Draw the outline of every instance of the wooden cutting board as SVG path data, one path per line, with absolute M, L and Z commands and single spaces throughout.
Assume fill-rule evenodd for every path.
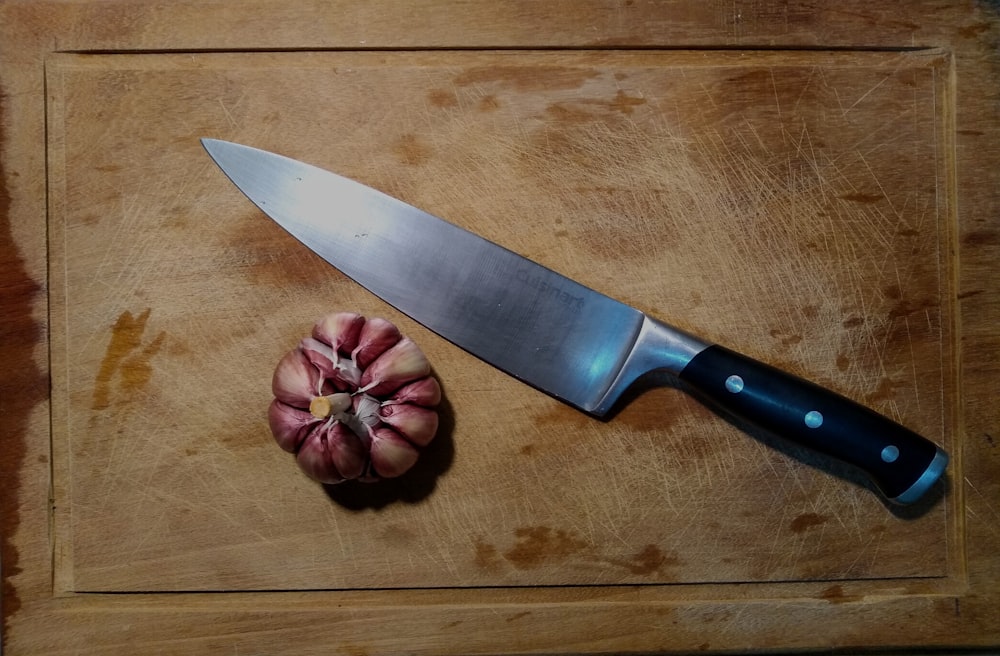
M 52 562 L 48 595 L 69 627 L 52 642 L 68 652 L 97 635 L 95 651 L 114 651 L 133 630 L 111 637 L 104 620 L 136 626 L 151 649 L 184 650 L 168 633 L 183 628 L 200 650 L 296 651 L 333 645 L 335 653 L 672 650 L 940 643 L 940 625 L 910 619 L 906 635 L 885 636 L 864 611 L 972 624 L 970 645 L 997 637 L 975 606 L 962 621 L 958 593 L 969 585 L 964 439 L 959 234 L 962 183 L 956 175 L 954 54 L 946 48 L 899 50 L 737 50 L 571 49 L 327 50 L 229 52 L 56 48 L 45 56 L 46 230 L 50 437 Z M 724 419 L 660 376 L 635 390 L 607 422 L 588 417 L 483 364 L 378 300 L 285 234 L 238 192 L 203 152 L 200 137 L 219 138 L 277 151 L 361 181 L 454 222 L 648 313 L 819 382 L 876 409 L 941 444 L 955 456 L 948 478 L 914 508 L 888 506 L 858 472 Z M 304 477 L 270 437 L 266 417 L 273 367 L 321 315 L 340 309 L 389 318 L 424 348 L 444 389 L 442 429 L 413 472 L 394 482 L 321 487 Z M 40 607 L 11 633 L 14 647 L 36 648 Z M 391 638 L 370 639 L 371 629 L 405 608 L 413 614 Z M 87 605 L 102 618 L 85 629 L 75 611 Z M 319 620 L 331 627 L 302 639 L 296 631 Z M 232 625 L 211 629 L 228 612 Z
M 288 153 L 367 183 L 439 214 L 620 299 L 822 381 L 950 446 L 954 380 L 947 290 L 949 206 L 937 197 L 947 187 L 941 150 L 942 57 L 920 54 L 456 53 L 306 53 L 285 55 L 61 56 L 49 61 L 53 354 L 57 497 L 67 499 L 56 515 L 60 581 L 74 591 L 268 589 L 739 582 L 944 575 L 949 533 L 940 494 L 916 517 L 895 516 L 854 474 L 740 431 L 668 386 L 643 393 L 607 423 L 591 419 L 495 371 L 409 321 L 320 261 L 250 205 L 206 156 L 197 137 L 208 135 Z M 424 346 L 446 391 L 445 427 L 420 471 L 381 490 L 363 484 L 324 489 L 306 480 L 270 437 L 265 417 L 274 365 L 320 315 L 337 309 L 389 317 Z M 775 529 L 763 540 L 761 520 Z

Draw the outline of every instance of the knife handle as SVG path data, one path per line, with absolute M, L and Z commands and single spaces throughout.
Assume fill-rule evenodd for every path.
M 895 503 L 906 504 L 915 502 L 941 477 L 948 462 L 948 455 L 934 443 L 881 415 L 832 391 L 718 345 L 711 345 L 694 356 L 680 372 L 679 378 L 725 410 L 742 419 L 790 440 L 858 467 L 866 472 L 886 497 Z

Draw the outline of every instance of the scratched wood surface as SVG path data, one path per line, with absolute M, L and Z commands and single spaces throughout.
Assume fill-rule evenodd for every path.
M 946 298 L 948 207 L 937 198 L 943 186 L 941 56 L 923 54 L 455 54 L 140 57 L 67 55 L 49 61 L 52 212 L 54 425 L 60 580 L 71 590 L 282 589 L 747 581 L 944 576 L 947 570 L 947 524 L 939 493 L 913 516 L 894 514 L 850 473 L 744 433 L 669 387 L 649 391 L 608 422 L 595 421 L 504 376 L 417 327 L 325 265 L 250 206 L 203 153 L 197 137 L 208 135 L 289 153 L 402 197 L 629 303 L 823 381 L 950 446 L 952 308 Z M 324 489 L 306 480 L 270 437 L 265 416 L 274 364 L 319 315 L 336 309 L 393 317 L 424 346 L 446 391 L 445 429 L 415 477 L 401 480 L 387 493 L 361 484 Z M 761 521 L 775 528 L 761 540 Z
M 126 648 L 167 653 L 596 652 L 974 645 L 997 643 L 996 408 L 988 384 L 996 370 L 996 133 L 994 16 L 945 3 L 900 22 L 898 6 L 862 7 L 833 15 L 803 6 L 773 13 L 754 4 L 725 11 L 701 4 L 580 3 L 555 26 L 539 5 L 516 3 L 455 13 L 448 2 L 339 4 L 307 12 L 260 0 L 254 23 L 231 24 L 231 6 L 177 3 L 171 13 L 136 3 L 0 4 L 7 41 L 1 40 L 4 207 L 12 256 L 4 261 L 4 360 L 18 366 L 4 381 L 3 520 L 4 646 L 11 653 L 117 653 Z M 657 316 L 836 388 L 937 440 L 955 455 L 949 479 L 916 509 L 889 509 L 854 472 L 722 420 L 663 380 L 633 395 L 609 423 L 596 422 L 503 376 L 382 305 L 274 227 L 210 163 L 196 140 L 208 135 L 273 149 L 349 175 L 458 223 Z M 379 488 L 317 487 L 272 443 L 263 417 L 272 366 L 322 312 L 343 307 L 393 318 L 426 349 L 445 388 L 444 430 L 411 477 Z M 204 50 L 337 48 L 338 52 L 228 54 Z M 725 51 L 617 50 L 686 45 L 743 47 Z M 751 51 L 760 46 L 819 47 L 808 51 Z M 349 52 L 398 46 L 417 51 Z

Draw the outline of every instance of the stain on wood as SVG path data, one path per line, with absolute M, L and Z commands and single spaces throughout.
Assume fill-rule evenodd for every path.
M 495 94 L 484 95 L 478 102 L 477 105 L 478 110 L 482 112 L 492 112 L 497 110 L 502 106 Z
M 861 326 L 865 324 L 866 319 L 862 316 L 853 316 L 846 319 L 842 322 L 842 326 L 847 329 L 856 328 Z
M 896 319 L 906 317 L 913 314 L 920 313 L 937 309 L 939 305 L 938 301 L 933 299 L 924 299 L 914 300 L 902 299 L 889 309 L 888 316 L 891 319 Z
M 802 336 L 797 334 L 787 334 L 779 329 L 773 329 L 769 331 L 770 336 L 776 340 L 778 340 L 783 347 L 794 346 L 802 341 Z
M 971 247 L 994 246 L 1000 243 L 1000 232 L 989 230 L 975 230 L 967 233 L 962 236 L 962 240 L 963 245 Z
M 854 193 L 846 194 L 840 196 L 841 199 L 853 202 L 870 204 L 879 202 L 885 200 L 885 196 L 880 194 L 869 194 L 858 192 Z
M 631 115 L 637 109 L 648 102 L 645 98 L 628 95 L 624 90 L 618 90 L 614 97 L 610 99 L 581 98 L 568 101 L 561 101 L 550 104 L 546 109 L 549 118 L 565 123 L 586 123 L 604 120 L 611 114 Z
M 316 254 L 304 247 L 261 211 L 255 210 L 227 219 L 227 228 L 212 235 L 219 262 L 242 277 L 241 289 L 245 292 L 261 287 L 283 290 L 294 288 L 319 288 L 343 278 L 342 274 L 330 266 Z M 240 330 L 252 330 L 254 326 L 246 323 L 232 326 Z M 189 233 L 180 227 L 179 241 L 187 239 Z
M 91 409 L 97 411 L 105 409 L 112 403 L 112 382 L 117 378 L 117 388 L 127 399 L 147 385 L 153 373 L 151 360 L 161 349 L 167 334 L 162 331 L 150 339 L 144 334 L 152 310 L 148 308 L 135 316 L 129 311 L 124 311 L 118 318 L 111 330 L 111 336 L 95 380 Z
M 680 564 L 679 558 L 674 555 L 667 556 L 656 544 L 648 544 L 629 558 L 624 560 L 610 558 L 606 560 L 611 564 L 625 568 L 630 574 L 641 576 L 647 576 L 655 574 L 664 574 L 664 568 L 675 567 Z
M 790 524 L 790 528 L 793 533 L 803 533 L 814 527 L 822 525 L 829 521 L 829 517 L 816 513 L 805 513 L 796 517 Z
M 502 88 L 510 88 L 519 92 L 533 92 L 566 89 L 576 89 L 584 85 L 587 81 L 601 75 L 598 71 L 584 67 L 536 66 L 499 65 L 470 68 L 455 77 L 454 84 L 463 87 L 477 85 L 497 84 Z
M 399 138 L 393 147 L 394 152 L 401 163 L 411 166 L 418 166 L 425 163 L 432 156 L 432 151 L 431 147 L 415 134 L 406 134 Z
M 864 595 L 850 594 L 845 593 L 843 586 L 839 584 L 835 584 L 826 588 L 820 593 L 819 598 L 833 604 L 839 604 L 859 602 L 864 599 Z
M 518 570 L 536 570 L 544 566 L 560 566 L 571 564 L 578 566 L 597 566 L 619 568 L 634 576 L 654 578 L 658 580 L 672 580 L 676 574 L 674 569 L 682 564 L 677 554 L 665 553 L 657 544 L 647 544 L 635 553 L 621 556 L 607 555 L 603 550 L 603 545 L 590 544 L 572 531 L 541 526 L 521 527 L 514 531 L 515 543 L 507 550 L 501 553 L 491 544 L 478 540 L 474 544 L 476 566 L 487 571 L 497 571 L 504 561 Z
M 491 571 L 497 570 L 500 565 L 501 559 L 497 549 L 494 545 L 484 542 L 481 538 L 474 541 L 474 563 L 478 568 Z
M 458 106 L 458 99 L 453 91 L 440 88 L 436 88 L 428 91 L 427 98 L 432 106 L 443 109 L 448 108 L 453 108 Z
M 13 173 L 6 170 L 0 159 L 0 254 L 0 336 L 0 362 L 4 363 L 5 372 L 0 378 L 0 432 L 3 444 L 0 450 L 0 559 L 2 578 L 1 604 L 3 612 L 3 635 L 9 635 L 9 624 L 21 608 L 21 602 L 13 581 L 22 570 L 19 554 L 15 541 L 20 523 L 20 479 L 18 475 L 24 464 L 29 418 L 36 406 L 47 399 L 48 378 L 35 364 L 34 351 L 43 336 L 41 327 L 33 317 L 33 307 L 42 288 L 28 273 L 11 229 L 10 218 L 11 195 L 4 183 Z M 0 143 L 4 143 L 5 122 L 0 119 Z M 5 98 L 0 94 L 0 118 L 4 117 Z
M 505 618 L 505 622 L 513 622 L 529 616 L 533 613 L 530 611 L 520 611 L 522 612 L 515 613 Z
M 544 526 L 532 526 L 515 529 L 514 534 L 517 540 L 513 547 L 503 553 L 503 557 L 517 569 L 532 569 L 537 568 L 550 561 L 559 562 L 564 561 L 587 547 L 587 543 L 582 540 L 573 532 L 562 529 L 554 529 Z

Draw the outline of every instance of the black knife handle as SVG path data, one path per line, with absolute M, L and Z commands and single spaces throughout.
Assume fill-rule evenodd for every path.
M 948 462 L 948 455 L 935 444 L 885 417 L 832 391 L 718 345 L 712 345 L 695 355 L 680 373 L 680 378 L 707 398 L 735 416 L 790 440 L 858 467 L 868 474 L 885 496 L 896 503 L 912 504 L 940 478 Z

